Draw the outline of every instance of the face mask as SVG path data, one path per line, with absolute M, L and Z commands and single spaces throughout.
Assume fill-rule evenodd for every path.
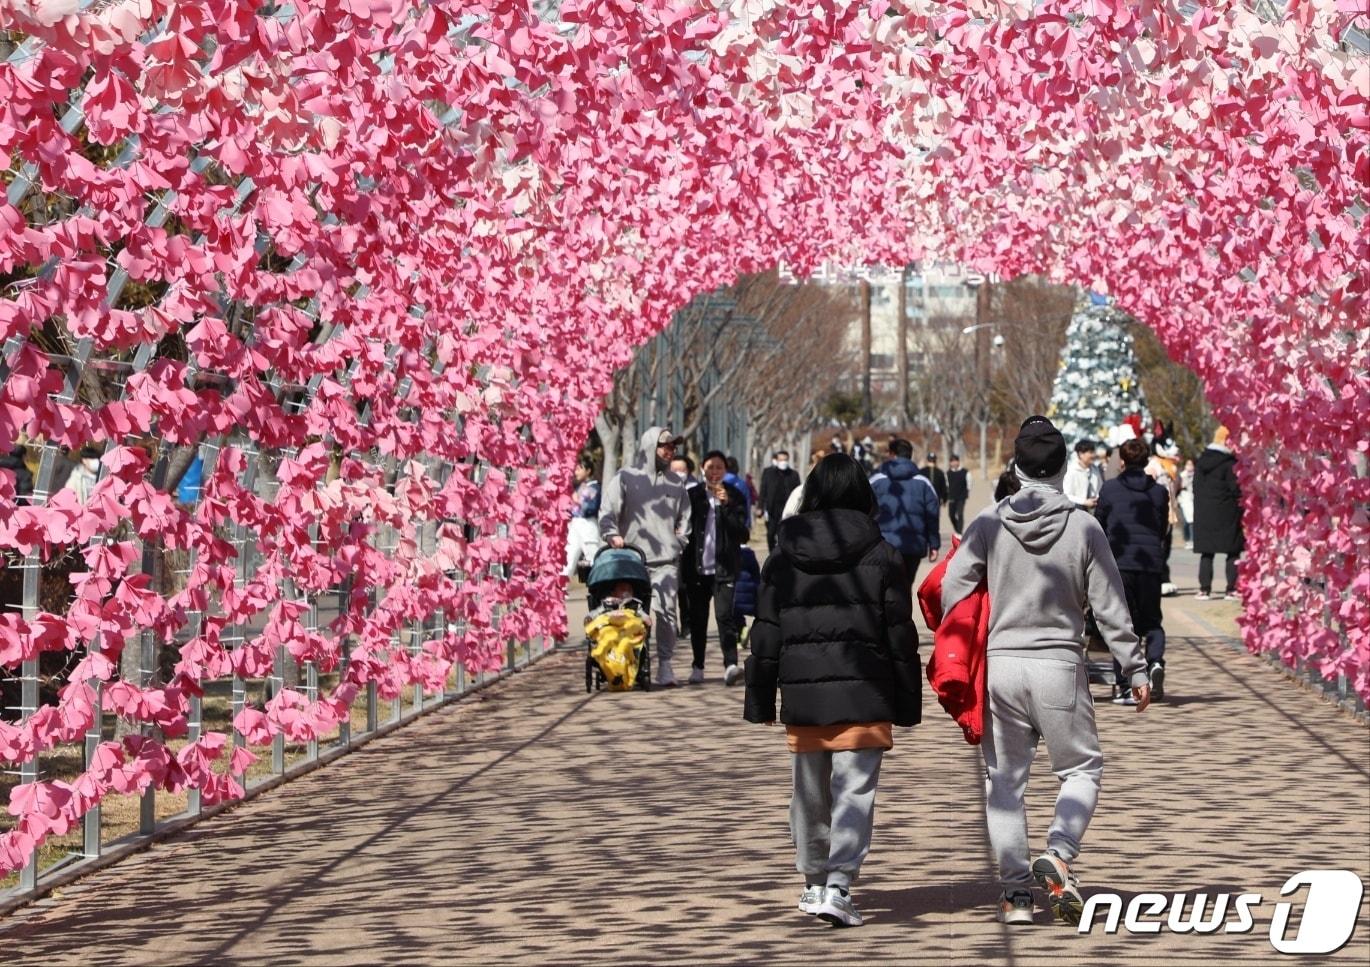
M 779 460 L 775 462 L 775 466 L 779 469 L 783 471 L 789 468 L 789 462 L 784 460 Z
M 99 468 L 100 464 L 98 459 L 85 459 L 81 461 L 83 466 L 89 473 L 97 473 Z

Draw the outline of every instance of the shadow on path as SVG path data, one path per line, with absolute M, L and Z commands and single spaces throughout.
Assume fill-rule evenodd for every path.
M 786 825 L 790 769 L 782 732 L 741 722 L 742 690 L 723 687 L 715 664 L 705 685 L 662 692 L 584 695 L 581 655 L 560 655 L 255 800 L 83 881 L 0 926 L 4 963 L 10 964 L 685 963 L 866 964 L 1279 963 L 1265 933 L 1273 902 L 1259 909 L 1253 934 L 1118 936 L 1078 934 L 1041 916 L 1038 928 L 1009 930 L 993 919 L 997 888 L 985 838 L 981 757 L 929 698 L 924 726 L 899 733 L 882 774 L 873 851 L 855 893 L 870 921 L 861 930 L 831 930 L 794 911 L 799 888 Z M 1143 715 L 1099 700 L 1098 715 L 1107 764 L 1102 801 L 1078 867 L 1089 892 L 1258 892 L 1273 901 L 1286 877 L 1304 868 L 1348 867 L 1370 882 L 1370 790 L 1363 767 L 1370 748 L 1367 730 L 1221 642 L 1176 637 L 1169 662 L 1174 699 Z M 1056 787 L 1043 750 L 1031 777 L 1029 822 L 1035 846 L 1043 840 Z M 1332 962 L 1366 963 L 1370 930 L 1365 924 Z

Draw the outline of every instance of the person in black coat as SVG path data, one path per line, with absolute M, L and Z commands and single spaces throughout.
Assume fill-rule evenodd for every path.
M 875 519 L 876 497 L 859 464 L 844 454 L 831 454 L 818 463 L 808 480 L 799 513 L 780 524 L 777 548 L 764 564 L 757 616 L 751 632 L 744 717 L 750 722 L 773 723 L 776 718 L 776 692 L 779 687 L 789 747 L 793 754 L 794 787 L 790 815 L 798 869 L 806 878 L 799 909 L 844 926 L 863 922 L 848 893 L 869 847 L 876 786 L 883 752 L 893 746 L 892 725 L 911 726 L 920 722 L 922 677 L 908 576 L 899 553 L 883 540 Z
M 734 588 L 740 569 L 740 548 L 750 537 L 745 497 L 737 488 L 722 482 L 726 471 L 725 454 L 712 450 L 702 461 L 703 482 L 686 490 L 691 506 L 691 534 L 682 559 L 681 576 L 687 602 L 686 612 L 693 654 L 690 684 L 703 682 L 710 601 L 713 606 L 723 654 L 725 684 L 732 685 L 741 677 L 737 656 L 739 629 L 734 610 Z
M 801 485 L 798 472 L 790 466 L 788 452 L 781 450 L 773 454 L 773 465 L 763 470 L 759 494 L 759 500 L 766 519 L 768 551 L 774 550 L 785 505 L 792 491 Z
M 931 484 L 940 504 L 947 502 L 949 493 L 947 476 L 937 465 L 937 453 L 928 453 L 927 458 L 927 464 L 923 467 L 918 469 L 918 474 L 928 479 Z
M 1220 553 L 1225 555 L 1226 590 L 1221 597 L 1236 596 L 1237 561 L 1244 549 L 1244 535 L 1240 500 L 1241 491 L 1235 472 L 1236 458 L 1226 445 L 1228 433 L 1224 427 L 1218 427 L 1212 444 L 1196 460 L 1193 487 L 1194 522 L 1193 527 L 1194 550 L 1200 555 L 1198 600 L 1210 600 L 1212 587 L 1214 556 Z
M 964 511 L 970 491 L 970 481 L 967 469 L 961 466 L 959 455 L 953 452 L 949 458 L 949 467 L 946 477 L 946 501 L 949 519 L 953 532 L 959 537 L 964 529 Z
M 1144 441 L 1133 439 L 1121 444 L 1120 453 L 1123 469 L 1118 476 L 1105 482 L 1100 490 L 1095 514 L 1107 537 L 1118 566 L 1134 631 L 1145 644 L 1153 700 L 1164 698 L 1165 636 L 1162 624 L 1162 584 L 1165 572 L 1165 541 L 1169 520 L 1169 491 L 1144 471 L 1150 456 Z M 1120 665 L 1115 659 L 1114 703 L 1135 704 Z
M 0 470 L 7 470 L 13 475 L 16 500 L 16 504 L 29 504 L 33 488 L 33 476 L 25 462 L 25 447 L 17 444 L 8 454 L 0 458 Z

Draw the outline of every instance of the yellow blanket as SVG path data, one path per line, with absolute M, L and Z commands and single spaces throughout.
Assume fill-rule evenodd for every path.
M 647 636 L 647 626 L 641 617 L 632 611 L 616 610 L 592 618 L 586 625 L 586 633 L 592 643 L 590 654 L 602 670 L 611 690 L 627 690 L 634 687 L 638 670 L 638 651 Z

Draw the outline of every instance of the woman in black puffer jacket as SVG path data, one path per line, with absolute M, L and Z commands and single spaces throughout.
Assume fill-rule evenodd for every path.
M 840 452 L 824 458 L 811 473 L 799 514 L 781 523 L 776 550 L 765 563 L 746 673 L 747 692 L 744 717 L 750 722 L 775 722 L 777 686 L 783 700 L 780 715 L 793 756 L 794 788 L 790 814 L 798 868 L 807 882 L 798 907 L 839 925 L 858 925 L 862 922 L 848 891 L 869 848 L 876 786 L 883 752 L 892 747 L 892 725 L 910 726 L 920 722 L 922 675 L 912 614 L 910 586 L 900 554 L 883 540 L 875 520 L 876 498 L 858 463 Z

